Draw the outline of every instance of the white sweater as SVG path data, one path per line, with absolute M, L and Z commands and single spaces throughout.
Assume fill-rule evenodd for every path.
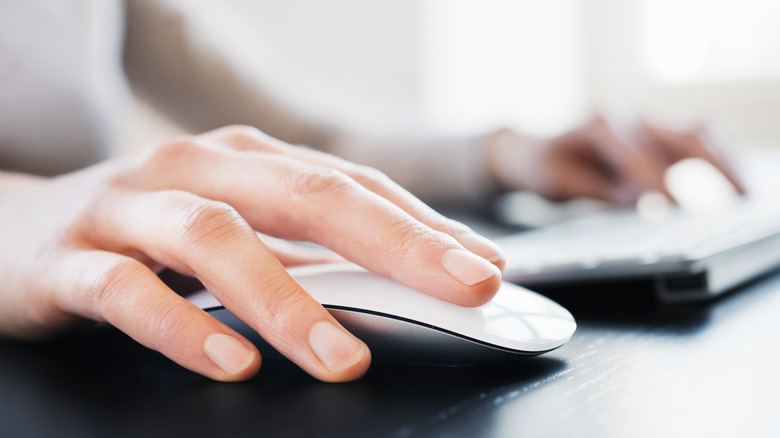
M 425 200 L 483 200 L 492 190 L 481 148 L 481 138 L 438 139 L 434 138 L 379 139 L 361 136 L 318 121 L 295 110 L 294 106 L 273 96 L 273 84 L 258 83 L 256 75 L 237 69 L 219 49 L 200 36 L 174 1 L 155 0 L 0 0 L 0 169 L 51 175 L 72 171 L 109 157 L 118 143 L 124 111 L 129 95 L 129 82 L 146 99 L 194 133 L 233 123 L 252 125 L 287 142 L 308 145 L 381 170 Z

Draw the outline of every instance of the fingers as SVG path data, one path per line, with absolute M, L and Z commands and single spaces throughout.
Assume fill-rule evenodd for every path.
M 655 142 L 668 150 L 673 157 L 673 161 L 678 161 L 687 158 L 699 158 L 707 161 L 721 171 L 736 189 L 740 193 L 745 194 L 745 186 L 735 169 L 732 162 L 727 155 L 723 141 L 715 131 L 716 129 L 710 125 L 685 132 L 680 132 L 644 124 L 645 130 L 654 137 Z
M 623 197 L 632 192 L 638 197 L 641 190 L 652 190 L 670 196 L 664 184 L 664 174 L 670 163 L 665 151 L 655 146 L 645 132 L 639 128 L 636 119 L 612 117 L 608 118 L 604 117 L 595 119 L 585 131 L 586 141 L 591 142 L 599 152 L 601 159 L 605 160 L 610 167 L 614 169 L 623 189 L 615 192 L 617 197 Z
M 260 355 L 254 345 L 244 338 L 170 290 L 146 266 L 131 258 L 103 251 L 79 251 L 62 258 L 51 270 L 50 278 L 57 282 L 59 306 L 70 313 L 96 320 L 109 322 L 142 344 L 163 354 L 186 368 L 214 379 L 225 381 L 245 380 L 255 374 L 260 366 Z
M 358 165 L 323 152 L 289 145 L 268 136 L 256 129 L 238 126 L 222 128 L 205 134 L 202 137 L 235 149 L 245 151 L 260 151 L 288 156 L 307 164 L 338 170 L 372 192 L 388 200 L 416 219 L 435 230 L 450 234 L 466 249 L 486 259 L 501 269 L 505 266 L 505 257 L 500 248 L 491 241 L 477 234 L 465 225 L 443 216 L 402 188 L 381 172 L 373 168 Z
M 181 191 L 150 192 L 114 192 L 94 213 L 88 235 L 110 249 L 117 251 L 130 249 L 140 251 L 180 272 L 197 276 L 225 307 L 254 329 L 277 350 L 315 377 L 327 381 L 355 380 L 365 372 L 370 362 L 370 353 L 365 345 L 346 331 L 323 307 L 312 298 L 292 279 L 274 256 L 262 243 L 252 228 L 230 206 Z M 181 327 L 177 315 L 166 315 L 167 321 L 181 329 L 172 335 L 188 339 L 190 326 Z M 144 304 L 156 309 L 158 300 L 164 303 L 176 299 L 159 295 Z M 132 319 L 124 324 L 131 333 L 135 330 Z M 226 338 L 218 337 L 214 344 L 220 346 Z M 206 336 L 202 327 L 200 337 Z
M 551 179 L 556 183 L 548 183 L 547 187 L 555 194 L 560 194 L 560 199 L 565 199 L 572 196 L 584 196 L 611 202 L 621 205 L 630 206 L 635 203 L 638 195 L 632 185 L 622 184 L 616 184 L 613 178 L 601 168 L 596 158 L 579 156 L 570 158 L 560 158 L 552 164 L 556 169 L 549 170 L 556 175 Z M 555 195 L 550 198 L 555 199 Z
M 260 333 L 272 346 L 315 377 L 328 381 L 352 380 L 364 374 L 371 359 L 366 345 L 347 332 L 287 274 L 275 254 L 292 264 L 312 257 L 278 250 L 270 251 L 254 230 L 279 238 L 316 242 L 365 267 L 423 291 L 461 305 L 474 306 L 486 303 L 496 292 L 501 280 L 499 268 L 463 247 L 492 248 L 467 228 L 441 217 L 381 175 L 320 154 L 303 154 L 281 143 L 256 141 L 251 151 L 238 146 L 224 147 L 217 137 L 185 139 L 163 145 L 130 162 L 115 182 L 92 203 L 81 230 L 91 244 L 104 250 L 140 257 L 150 263 L 158 263 L 197 278 L 234 314 Z M 203 330 L 194 333 L 186 348 L 172 352 L 152 333 L 114 307 L 118 302 L 109 300 L 97 315 L 123 328 L 141 341 L 204 374 L 227 380 L 245 376 L 218 355 L 207 363 L 229 374 L 219 374 L 191 357 L 196 354 L 210 354 L 227 344 L 239 345 L 219 335 L 211 344 L 205 344 Z M 187 307 L 162 286 L 157 285 L 157 293 L 145 303 L 152 310 L 158 307 L 189 310 L 168 312 L 177 327 L 189 327 L 178 319 L 196 320 Z M 145 278 L 151 285 L 150 273 L 137 267 L 129 277 Z M 126 283 L 120 290 L 133 291 Z M 491 257 L 498 264 L 504 259 Z
M 590 143 L 604 161 L 616 171 L 618 178 L 613 197 L 625 199 L 632 196 L 636 200 L 642 190 L 651 190 L 661 192 L 672 199 L 664 182 L 666 170 L 677 161 L 687 158 L 701 158 L 712 164 L 724 174 L 740 193 L 744 193 L 744 186 L 725 154 L 717 136 L 712 134 L 711 129 L 702 129 L 686 132 L 680 132 L 658 127 L 634 117 L 596 117 L 581 134 L 586 142 Z
M 427 226 L 387 199 L 372 192 L 342 172 L 331 168 L 309 165 L 281 154 L 232 152 L 211 145 L 185 142 L 166 146 L 145 158 L 157 163 L 147 164 L 143 168 L 174 169 L 186 168 L 187 172 L 170 179 L 171 172 L 146 177 L 156 182 L 153 187 L 185 190 L 207 199 L 219 200 L 234 207 L 252 227 L 274 237 L 318 243 L 373 271 L 393 278 L 414 288 L 460 305 L 475 306 L 489 301 L 500 286 L 500 271 L 492 264 L 468 251 L 450 235 Z

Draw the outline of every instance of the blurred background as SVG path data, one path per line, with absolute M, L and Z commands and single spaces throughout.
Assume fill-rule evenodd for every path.
M 377 133 L 412 126 L 443 133 L 471 133 L 507 124 L 530 134 L 554 134 L 578 124 L 596 109 L 633 107 L 652 120 L 677 123 L 712 118 L 730 123 L 739 130 L 742 145 L 758 148 L 780 146 L 780 3 L 775 0 L 400 0 L 235 0 L 231 2 L 186 1 L 191 20 L 204 29 L 204 37 L 227 40 L 237 62 L 275 84 L 278 93 L 306 110 L 329 117 L 334 122 Z M 139 101 L 130 117 L 124 149 L 136 149 L 180 130 Z

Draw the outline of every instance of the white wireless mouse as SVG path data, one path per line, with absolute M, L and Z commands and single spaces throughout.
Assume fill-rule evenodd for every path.
M 546 297 L 509 283 L 504 283 L 492 301 L 478 308 L 466 308 L 435 298 L 353 264 L 340 263 L 292 268 L 287 271 L 347 329 L 368 345 L 374 358 L 406 363 L 418 363 L 452 365 L 495 360 L 505 360 L 513 357 L 542 354 L 561 346 L 570 339 L 576 328 L 574 318 L 566 309 Z M 259 336 L 224 309 L 218 301 L 205 289 L 188 296 L 189 300 L 257 343 Z

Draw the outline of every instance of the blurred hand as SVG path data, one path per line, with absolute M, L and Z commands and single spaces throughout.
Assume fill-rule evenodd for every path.
M 724 174 L 740 193 L 744 193 L 744 187 L 730 164 L 721 145 L 709 126 L 683 132 L 658 127 L 639 120 L 615 120 L 598 116 L 579 128 L 558 137 L 547 139 L 536 139 L 525 137 L 512 130 L 502 130 L 492 135 L 489 146 L 490 161 L 494 177 L 499 185 L 507 189 L 523 189 L 532 190 L 552 200 L 561 200 L 585 196 L 627 205 L 634 205 L 642 191 L 651 190 L 670 196 L 664 184 L 664 174 L 669 166 L 684 158 L 701 158 L 711 163 Z
M 191 370 L 218 380 L 244 380 L 259 370 L 260 356 L 254 345 L 169 289 L 154 273 L 164 266 L 186 275 L 196 276 L 229 310 L 259 332 L 271 345 L 316 378 L 331 382 L 359 378 L 369 366 L 370 354 L 366 346 L 343 328 L 287 274 L 282 262 L 327 261 L 333 257 L 296 252 L 274 240 L 263 242 L 257 232 L 283 239 L 313 241 L 360 265 L 432 295 L 467 307 L 487 303 L 499 288 L 504 260 L 497 247 L 463 225 L 442 217 L 375 170 L 356 165 L 319 152 L 285 144 L 249 127 L 228 127 L 202 135 L 174 140 L 132 157 L 114 160 L 57 178 L 25 180 L 0 193 L 0 249 L 0 276 L 1 280 L 0 335 L 28 339 L 45 337 L 89 320 L 110 322 L 144 345 L 158 351 Z

